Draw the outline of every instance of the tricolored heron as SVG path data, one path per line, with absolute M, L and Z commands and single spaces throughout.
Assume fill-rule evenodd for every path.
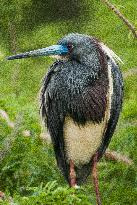
M 49 71 L 45 77 L 43 86 L 41 92 L 41 113 L 51 137 L 56 157 L 57 163 L 65 178 L 72 187 L 79 185 L 86 181 L 92 169 L 94 182 L 98 204 L 101 204 L 98 189 L 98 182 L 96 172 L 96 165 L 108 146 L 116 126 L 122 106 L 123 90 L 123 85 L 122 76 L 117 61 L 120 61 L 117 55 L 111 50 L 94 38 L 87 35 L 72 33 L 62 38 L 56 45 L 8 57 L 8 60 L 39 56 L 47 56 L 51 55 L 57 58 L 57 59 L 50 68 Z

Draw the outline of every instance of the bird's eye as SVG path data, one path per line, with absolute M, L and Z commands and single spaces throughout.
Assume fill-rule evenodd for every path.
M 68 50 L 71 52 L 74 46 L 73 45 L 69 43 L 67 46 Z

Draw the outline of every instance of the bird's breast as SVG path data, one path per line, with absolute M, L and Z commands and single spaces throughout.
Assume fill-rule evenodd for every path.
M 107 94 L 107 104 L 105 112 L 105 116 L 100 123 L 89 121 L 84 125 L 78 125 L 72 118 L 68 116 L 65 118 L 64 127 L 64 135 L 65 149 L 68 161 L 68 163 L 70 159 L 73 160 L 76 165 L 80 165 L 88 163 L 101 145 L 105 130 L 106 130 L 108 121 L 110 117 L 111 107 L 112 98 L 113 92 L 113 81 L 111 73 L 111 68 L 112 67 L 108 66 L 108 74 L 109 84 Z

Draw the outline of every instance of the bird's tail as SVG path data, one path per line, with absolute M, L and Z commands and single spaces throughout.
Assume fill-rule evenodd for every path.
M 112 59 L 114 61 L 119 62 L 117 63 L 122 63 L 123 65 L 123 62 L 120 57 L 116 54 L 109 48 L 104 44 L 101 42 L 100 45 L 105 54 L 107 54 L 111 60 Z
M 81 167 L 75 167 L 76 175 L 76 182 L 78 186 L 86 182 L 86 181 L 88 177 L 91 173 L 92 169 L 92 165 L 93 161 L 91 160 L 90 162 L 86 164 Z

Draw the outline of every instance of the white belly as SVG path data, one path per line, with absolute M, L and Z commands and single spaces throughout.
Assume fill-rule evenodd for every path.
M 102 140 L 103 132 L 105 128 L 106 123 L 104 120 L 102 123 L 98 124 L 88 123 L 83 127 L 76 124 L 74 122 L 71 118 L 66 118 L 65 121 L 64 131 L 65 147 L 67 154 L 68 160 L 73 160 L 75 164 L 83 164 L 89 161 L 96 151 L 100 145 Z
M 85 126 L 79 126 L 71 119 L 73 118 L 67 117 L 65 118 L 64 129 L 64 133 L 65 147 L 67 155 L 68 161 L 71 159 L 77 165 L 84 164 L 90 161 L 90 160 L 100 146 L 102 141 L 104 130 L 105 132 L 106 126 L 110 116 L 111 102 L 111 98 L 113 91 L 113 83 L 111 73 L 111 68 L 112 67 L 108 66 L 109 88 L 108 87 L 107 100 L 108 102 L 104 120 L 99 124 L 95 124 L 91 122 L 87 122 Z

